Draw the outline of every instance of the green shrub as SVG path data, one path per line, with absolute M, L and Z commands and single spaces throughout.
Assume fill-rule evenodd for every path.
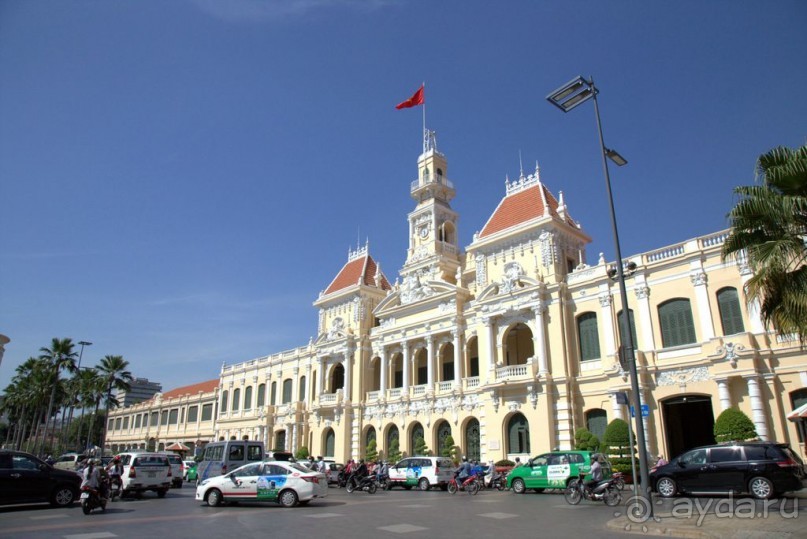
M 455 445 L 453 437 L 449 434 L 445 439 L 440 451 L 441 456 L 449 458 L 456 464 L 459 462 L 459 448 Z
M 300 460 L 307 459 L 310 455 L 309 449 L 305 446 L 300 446 L 297 450 L 294 455 L 297 460 Z
M 714 425 L 714 434 L 716 442 L 742 441 L 757 438 L 757 433 L 754 424 L 748 416 L 737 408 L 728 408 L 719 415 Z
M 399 445 L 399 440 L 395 437 L 391 442 L 388 451 L 389 458 L 390 464 L 397 463 L 401 459 L 401 455 Z
M 430 455 L 430 451 L 425 442 L 424 438 L 419 436 L 415 440 L 414 455 L 425 456 Z
M 377 445 L 375 439 L 371 439 L 366 448 L 365 453 L 365 459 L 369 462 L 374 462 L 379 458 L 377 450 Z
M 503 459 L 496 462 L 495 462 L 494 466 L 501 467 L 507 467 L 507 466 L 511 467 L 516 466 L 514 462 L 508 459 Z
M 603 436 L 603 452 L 607 454 L 611 463 L 613 471 L 631 474 L 632 471 L 631 462 L 631 450 L 636 458 L 636 447 L 630 448 L 630 426 L 624 420 L 618 419 L 614 419 L 608 425 Z
M 578 428 L 575 433 L 575 450 L 596 451 L 600 448 L 600 441 L 598 437 L 585 428 Z

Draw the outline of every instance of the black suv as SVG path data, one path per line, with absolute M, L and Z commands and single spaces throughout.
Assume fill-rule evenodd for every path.
M 667 464 L 653 469 L 650 474 L 650 482 L 654 490 L 664 497 L 671 497 L 679 493 L 696 494 L 740 494 L 749 493 L 757 499 L 768 499 L 785 492 L 801 489 L 804 476 L 803 463 L 787 444 L 772 442 L 733 442 L 695 448 L 684 453 Z
M 82 478 L 75 472 L 55 468 L 29 453 L 18 451 L 0 450 L 0 504 L 15 504 L 48 501 L 54 506 L 63 507 L 71 505 L 78 495 Z

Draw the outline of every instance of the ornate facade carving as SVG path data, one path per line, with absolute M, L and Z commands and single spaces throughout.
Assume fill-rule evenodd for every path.
M 668 371 L 662 372 L 657 375 L 656 385 L 660 387 L 665 386 L 677 385 L 684 391 L 688 383 L 695 383 L 710 380 L 709 369 L 705 366 L 701 367 L 695 367 L 687 369 L 680 369 L 673 371 Z

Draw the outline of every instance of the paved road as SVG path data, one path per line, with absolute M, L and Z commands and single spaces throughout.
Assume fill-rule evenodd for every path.
M 42 538 L 91 539 L 148 537 L 229 539 L 233 537 L 263 537 L 267 535 L 284 538 L 339 537 L 372 539 L 481 537 L 494 539 L 532 537 L 578 537 L 625 538 L 624 534 L 606 530 L 606 523 L 625 507 L 608 508 L 602 503 L 584 501 L 578 506 L 568 506 L 561 495 L 548 493 L 517 495 L 510 492 L 484 491 L 473 497 L 461 492 L 453 496 L 440 490 L 427 492 L 396 490 L 370 495 L 358 492 L 349 495 L 342 489 L 330 488 L 328 498 L 312 501 L 309 506 L 287 509 L 271 504 L 242 504 L 235 506 L 207 507 L 193 500 L 194 488 L 188 485 L 182 489 L 172 489 L 163 500 L 147 492 L 142 499 L 128 499 L 110 504 L 105 514 L 97 512 L 85 517 L 78 505 L 65 509 L 55 509 L 44 506 L 8 507 L 0 509 L 0 537 L 33 539 Z

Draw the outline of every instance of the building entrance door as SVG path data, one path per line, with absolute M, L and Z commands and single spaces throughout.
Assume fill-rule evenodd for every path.
M 662 401 L 662 409 L 667 450 L 666 459 L 671 460 L 685 451 L 699 446 L 714 444 L 714 419 L 711 398 L 707 396 L 697 395 L 681 395 Z

